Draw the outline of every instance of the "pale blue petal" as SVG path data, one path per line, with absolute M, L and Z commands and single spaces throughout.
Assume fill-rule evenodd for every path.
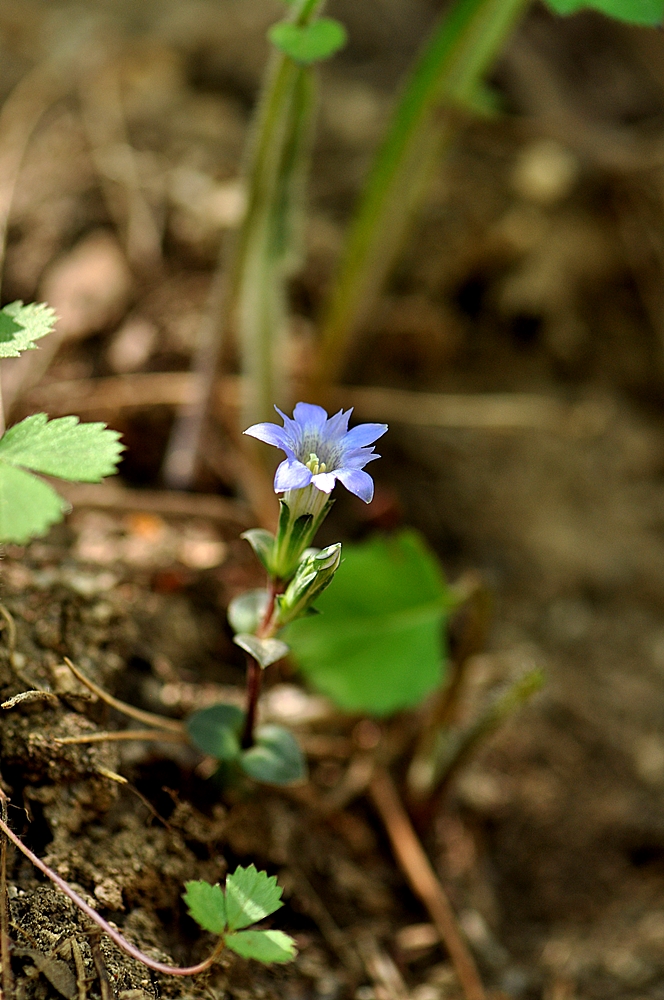
M 362 469 L 368 463 L 381 457 L 381 456 L 373 452 L 373 448 L 363 448 L 361 449 L 355 449 L 349 452 L 345 452 L 340 464 L 343 468 L 354 469 Z
M 351 492 L 367 503 L 372 502 L 374 491 L 374 484 L 371 476 L 367 473 L 358 469 L 348 469 L 344 468 L 336 472 L 337 479 Z
M 296 448 L 301 438 L 301 429 L 297 422 L 284 413 L 275 405 L 275 411 L 280 415 L 284 422 L 284 427 L 293 448 Z
M 306 466 L 293 457 L 289 457 L 279 465 L 275 473 L 274 486 L 275 492 L 284 492 L 288 490 L 304 488 L 310 484 L 312 480 L 312 473 Z
M 344 448 L 352 449 L 372 444 L 388 430 L 388 426 L 384 424 L 367 423 L 358 425 L 351 429 L 345 436 L 341 442 Z
M 321 431 L 325 424 L 328 416 L 326 411 L 318 405 L 299 402 L 294 409 L 294 417 L 300 428 L 310 433 L 313 432 Z
M 334 487 L 337 476 L 335 472 L 328 473 L 319 473 L 313 476 L 311 481 L 314 486 L 321 491 L 329 494 Z
M 285 429 L 273 423 L 267 422 L 253 425 L 243 432 L 245 434 L 283 450 L 290 450 L 290 439 Z
M 350 417 L 352 413 L 352 407 L 345 412 L 342 410 L 328 419 L 324 431 L 324 436 L 327 441 L 337 440 L 345 435 L 348 431 L 348 425 Z

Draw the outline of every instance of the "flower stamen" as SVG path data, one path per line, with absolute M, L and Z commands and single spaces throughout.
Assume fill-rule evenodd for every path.
M 305 465 L 311 471 L 313 475 L 326 472 L 327 467 L 325 462 L 321 462 L 316 454 L 313 452 L 309 454 L 309 458 Z

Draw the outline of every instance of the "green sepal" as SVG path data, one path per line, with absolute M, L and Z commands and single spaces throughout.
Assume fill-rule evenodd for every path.
M 227 927 L 226 898 L 223 889 L 217 884 L 213 885 L 202 880 L 185 882 L 186 893 L 182 894 L 190 915 L 203 929 L 218 935 L 223 934 Z
M 264 529 L 259 528 L 255 528 L 242 533 L 241 538 L 246 539 L 251 546 L 255 554 L 265 569 L 270 573 L 272 564 L 275 542 L 275 536 L 270 532 Z
M 282 727 L 270 724 L 261 726 L 255 730 L 253 747 L 242 752 L 239 762 L 243 771 L 254 780 L 267 784 L 288 785 L 304 781 L 307 776 L 307 768 L 305 758 L 299 745 L 290 731 Z
M 246 633 L 253 634 L 261 623 L 268 605 L 269 596 L 266 588 L 260 588 L 242 593 L 233 598 L 229 604 L 227 611 L 228 620 L 234 632 L 238 634 Z
M 278 930 L 251 930 L 228 934 L 225 941 L 226 946 L 241 957 L 258 960 L 264 964 L 283 964 L 293 961 L 297 954 L 295 941 L 288 935 Z
M 308 609 L 332 581 L 341 561 L 341 543 L 336 543 L 319 551 L 312 550 L 300 563 L 284 594 L 276 596 L 276 603 L 278 614 L 278 626 L 282 627 L 306 614 Z
M 272 26 L 268 32 L 268 37 L 272 44 L 298 64 L 306 66 L 329 58 L 345 46 L 347 39 L 347 31 L 341 23 L 331 18 L 321 17 L 306 25 L 299 25 L 289 21 L 282 21 Z
M 284 657 L 289 651 L 288 645 L 280 640 L 272 638 L 261 639 L 254 635 L 245 633 L 241 633 L 234 636 L 234 643 L 247 652 L 256 660 L 263 669 Z
M 280 909 L 283 905 L 281 899 L 283 891 L 279 885 L 275 876 L 268 876 L 266 872 L 257 870 L 252 864 L 246 868 L 240 866 L 231 874 L 227 876 L 225 889 L 226 901 L 226 917 L 229 930 L 236 931 L 259 921 Z
M 220 703 L 192 713 L 186 721 L 186 730 L 193 744 L 201 751 L 221 761 L 231 761 L 237 759 L 241 752 L 240 735 L 244 724 L 245 714 L 238 706 Z

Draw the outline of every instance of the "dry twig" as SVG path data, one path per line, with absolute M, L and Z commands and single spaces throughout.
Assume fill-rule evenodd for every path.
M 370 786 L 371 798 L 387 830 L 395 855 L 412 889 L 426 907 L 445 944 L 467 1000 L 486 1000 L 486 994 L 473 957 L 467 946 L 449 901 L 429 861 L 406 813 L 393 782 L 387 771 L 382 769 L 375 774 Z

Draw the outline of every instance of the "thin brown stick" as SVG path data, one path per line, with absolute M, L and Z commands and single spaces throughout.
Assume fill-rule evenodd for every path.
M 14 994 L 14 982 L 11 964 L 11 947 L 9 935 L 9 917 L 7 887 L 7 838 L 3 835 L 0 846 L 0 960 L 2 965 L 1 980 L 1 988 L 2 1000 L 13 1000 Z M 7 822 L 7 803 L 4 796 L 0 802 L 0 811 L 3 820 Z
M 406 425 L 478 430 L 490 432 L 539 431 L 568 435 L 601 433 L 611 418 L 611 409 L 595 401 L 572 403 L 551 395 L 531 393 L 431 393 L 376 387 L 351 386 L 343 385 L 330 390 L 331 406 L 354 407 L 356 417 Z M 33 389 L 24 399 L 29 409 L 41 407 L 56 415 L 74 412 L 80 414 L 103 414 L 126 408 L 158 405 L 179 406 L 197 406 L 200 399 L 200 388 L 196 374 L 189 372 L 133 374 L 56 382 Z M 239 376 L 226 376 L 218 380 L 213 409 L 223 415 L 235 415 L 241 407 L 244 383 Z
M 447 949 L 467 1000 L 486 1000 L 486 994 L 474 960 L 466 944 L 450 903 L 427 857 L 402 804 L 394 784 L 387 771 L 381 769 L 376 772 L 369 787 L 371 798 L 386 828 L 396 857 L 413 890 L 427 909 Z
M 100 179 L 100 185 L 110 213 L 123 237 L 128 260 L 135 269 L 148 273 L 162 265 L 162 235 L 156 221 L 154 212 L 144 192 L 137 154 L 132 146 L 127 126 L 119 64 L 120 56 L 106 40 L 106 52 L 88 61 L 96 65 L 85 67 L 79 87 L 83 123 L 88 137 L 92 159 Z
M 211 494 L 196 494 L 157 490 L 129 489 L 112 484 L 75 484 L 62 482 L 57 485 L 62 495 L 78 509 L 85 507 L 122 512 L 134 511 L 154 513 L 164 517 L 197 517 L 231 525 L 239 532 L 252 524 L 247 508 L 238 502 Z
M 38 65 L 23 76 L 4 103 L 0 112 L 0 279 L 3 272 L 8 225 L 16 186 L 28 144 L 40 120 L 49 107 L 65 94 L 71 83 L 70 74 L 64 61 L 55 58 Z
M 205 308 L 199 323 L 190 377 L 195 385 L 190 400 L 179 408 L 169 440 L 163 464 L 163 479 L 167 486 L 184 490 L 190 489 L 194 480 L 204 429 L 210 412 L 227 323 L 229 277 L 228 272 L 228 236 L 223 234 L 217 266 L 209 291 Z
M 114 994 L 111 985 L 110 980 L 100 947 L 100 933 L 95 930 L 88 933 L 89 944 L 100 986 L 100 991 L 102 1000 L 113 1000 Z
M 85 676 L 72 662 L 68 657 L 64 657 L 64 661 L 77 679 L 86 687 L 104 702 L 122 713 L 149 726 L 179 734 L 184 733 L 184 727 L 181 722 L 136 708 L 115 698 L 94 682 Z
M 80 736 L 56 738 L 52 741 L 60 745 L 83 744 L 101 742 L 128 741 L 132 740 L 143 741 L 186 742 L 187 737 L 184 728 L 181 732 L 169 731 L 160 732 L 152 728 L 151 730 L 131 730 L 98 732 Z

